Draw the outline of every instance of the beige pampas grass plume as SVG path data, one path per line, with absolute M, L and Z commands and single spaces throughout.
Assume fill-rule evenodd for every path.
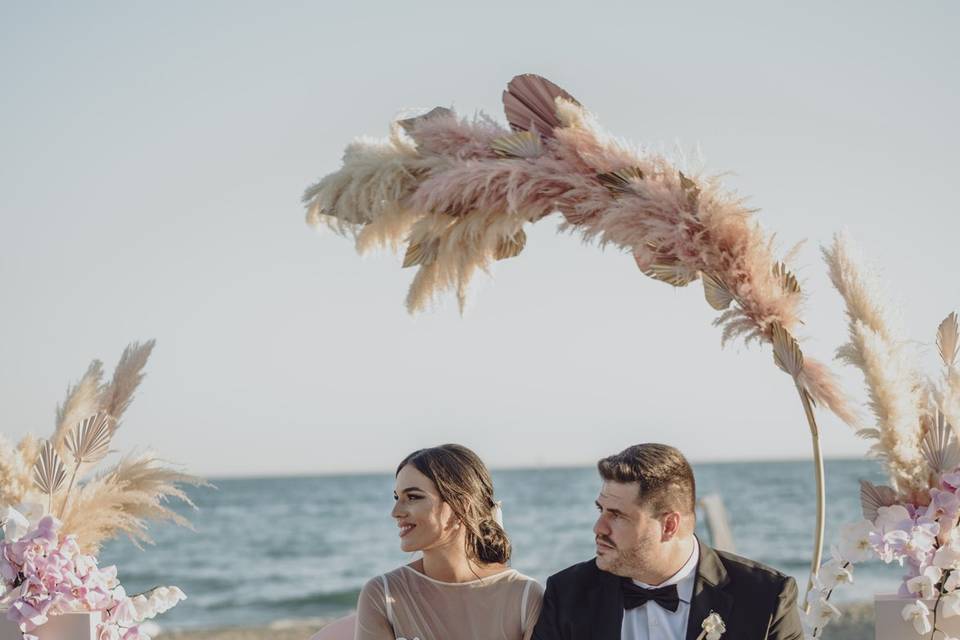
M 177 499 L 194 508 L 193 503 L 181 488 L 184 484 L 199 486 L 208 484 L 197 477 L 169 468 L 151 454 L 125 456 L 117 465 L 84 484 L 69 503 L 63 516 L 63 529 L 65 533 L 77 535 L 82 551 L 95 554 L 105 540 L 126 534 L 137 547 L 154 542 L 146 530 L 149 521 L 170 521 L 190 529 L 189 521 L 168 506 L 169 499 Z
M 907 348 L 905 339 L 899 335 L 890 319 L 878 289 L 876 277 L 864 268 L 844 234 L 837 234 L 830 247 L 823 250 L 831 281 L 844 300 L 848 319 L 849 341 L 838 349 L 837 355 L 839 359 L 859 369 L 863 375 L 869 398 L 869 407 L 875 419 L 875 427 L 860 430 L 860 435 L 874 441 L 870 451 L 884 462 L 894 486 L 902 493 L 927 487 L 926 468 L 920 456 L 920 443 L 924 432 L 922 419 L 926 412 L 926 394 L 922 379 L 914 364 L 914 356 Z
M 23 502 L 33 488 L 32 471 L 33 462 L 36 456 L 35 447 L 31 439 L 26 452 L 20 447 L 16 447 L 2 435 L 0 435 L 0 509 L 9 506 L 14 506 Z M 30 458 L 25 460 L 25 453 Z

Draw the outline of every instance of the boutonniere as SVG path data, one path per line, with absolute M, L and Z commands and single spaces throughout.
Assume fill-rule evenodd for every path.
M 725 625 L 721 617 L 718 613 L 711 611 L 707 617 L 703 621 L 701 626 L 702 631 L 696 640 L 719 640 L 726 629 Z

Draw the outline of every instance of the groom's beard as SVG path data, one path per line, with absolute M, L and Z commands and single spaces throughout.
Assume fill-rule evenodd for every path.
M 625 548 L 617 545 L 610 538 L 600 535 L 596 535 L 595 540 L 613 548 L 604 549 L 604 554 L 598 554 L 596 560 L 597 567 L 604 571 L 620 576 L 633 578 L 643 573 L 643 567 L 650 565 L 651 551 L 648 544 L 638 540 L 633 546 Z

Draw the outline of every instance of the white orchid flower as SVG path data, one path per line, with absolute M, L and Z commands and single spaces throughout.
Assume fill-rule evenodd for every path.
M 841 538 L 839 546 L 840 557 L 853 563 L 858 563 L 870 559 L 874 553 L 869 537 L 874 530 L 874 524 L 867 520 L 854 523 L 848 523 L 841 526 L 840 532 Z
M 907 605 L 903 609 L 901 613 L 903 620 L 911 623 L 918 634 L 925 635 L 929 634 L 933 629 L 930 618 L 930 610 L 920 599 L 915 602 Z
M 942 575 L 941 570 L 935 566 L 928 566 L 921 575 L 912 578 L 907 581 L 905 585 L 909 593 L 913 594 L 925 599 L 933 598 L 937 594 L 936 584 L 940 582 Z

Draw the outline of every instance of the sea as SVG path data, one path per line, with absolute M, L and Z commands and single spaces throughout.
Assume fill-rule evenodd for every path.
M 213 487 L 191 488 L 188 492 L 198 509 L 176 508 L 193 522 L 194 531 L 165 524 L 150 528 L 156 544 L 140 550 L 125 539 L 108 542 L 100 554 L 101 565 L 117 564 L 121 582 L 131 594 L 160 585 L 177 585 L 189 598 L 157 620 L 164 629 L 184 629 L 260 625 L 306 619 L 334 618 L 353 610 L 360 588 L 368 579 L 417 557 L 399 550 L 397 529 L 391 517 L 393 478 L 390 474 L 348 475 L 212 479 Z M 769 565 L 796 577 L 802 591 L 808 578 L 815 522 L 815 480 L 811 461 L 694 464 L 698 495 L 719 494 L 727 511 L 737 553 Z M 503 503 L 505 528 L 513 544 L 513 567 L 543 582 L 552 573 L 593 556 L 594 503 L 600 484 L 595 468 L 531 468 L 493 471 L 496 495 Z M 860 520 L 859 479 L 883 483 L 881 467 L 873 460 L 827 460 L 826 465 L 827 508 L 825 558 L 843 523 Z M 896 591 L 903 569 L 873 561 L 855 567 L 854 584 L 835 591 L 835 602 L 869 601 L 874 593 Z M 698 534 L 709 543 L 709 533 L 699 517 Z

